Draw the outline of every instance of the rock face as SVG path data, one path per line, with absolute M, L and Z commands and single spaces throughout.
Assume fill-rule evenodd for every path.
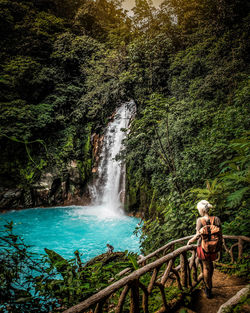
M 85 191 L 85 183 L 82 178 L 81 174 L 81 170 L 76 160 L 72 160 L 67 165 L 65 170 L 55 170 L 43 173 L 37 182 L 25 190 L 16 188 L 14 189 L 0 188 L 0 210 L 4 211 L 5 210 L 22 208 L 50 206 L 57 205 L 69 205 L 73 204 L 78 205 L 85 205 L 89 204 L 90 200 L 87 189 Z
M 0 183 L 0 211 L 3 211 L 13 209 L 19 209 L 35 207 L 44 207 L 60 205 L 88 205 L 91 201 L 89 192 L 87 186 L 89 180 L 92 174 L 95 180 L 99 164 L 101 151 L 104 140 L 104 135 L 95 133 L 89 135 L 90 143 L 86 150 L 84 155 L 86 156 L 82 161 L 76 160 L 72 160 L 62 168 L 54 168 L 47 172 L 43 172 L 35 183 L 22 189 L 16 188 L 2 188 Z M 125 190 L 121 194 L 121 202 L 125 203 Z M 113 120 L 115 116 L 115 112 L 108 118 L 109 122 Z
M 9 208 L 18 207 L 20 202 L 22 201 L 22 191 L 18 189 L 7 189 L 1 188 L 0 191 L 0 207 L 1 209 L 5 209 Z
M 92 173 L 96 173 L 98 169 L 98 165 L 100 160 L 100 154 L 103 143 L 104 135 L 101 135 L 94 133 L 92 136 L 91 140 L 93 148 L 93 154 L 94 164 L 92 169 Z

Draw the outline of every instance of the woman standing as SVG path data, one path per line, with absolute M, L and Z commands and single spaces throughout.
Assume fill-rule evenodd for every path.
M 202 200 L 197 204 L 197 208 L 201 217 L 197 219 L 196 226 L 196 234 L 193 238 L 188 241 L 188 245 L 192 243 L 198 239 L 197 254 L 198 257 L 202 263 L 203 275 L 205 286 L 205 291 L 207 298 L 212 298 L 212 278 L 214 269 L 213 265 L 213 261 L 217 259 L 217 253 L 220 249 L 222 240 L 221 225 L 220 219 L 214 215 L 213 217 L 209 216 L 209 209 L 213 207 L 208 201 Z

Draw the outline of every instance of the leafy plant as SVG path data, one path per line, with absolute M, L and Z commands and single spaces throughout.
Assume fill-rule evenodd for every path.
M 0 278 L 1 285 L 0 286 L 1 304 L 4 309 L 10 308 L 14 312 L 47 312 L 51 310 L 56 310 L 61 311 L 82 301 L 107 286 L 117 279 L 116 274 L 129 267 L 138 268 L 136 254 L 125 252 L 120 252 L 100 255 L 85 264 L 82 262 L 78 251 L 75 252 L 75 259 L 67 260 L 54 251 L 45 248 L 46 255 L 40 255 L 30 252 L 30 247 L 25 244 L 20 236 L 16 235 L 13 231 L 13 221 L 5 225 L 0 235 L 0 267 L 1 271 Z
M 34 287 L 36 283 L 35 276 L 40 274 L 46 282 L 48 275 L 46 275 L 46 268 L 41 260 L 39 255 L 29 252 L 30 247 L 25 244 L 20 236 L 16 235 L 13 231 L 13 221 L 5 225 L 3 230 L 1 230 L 0 241 L 0 248 L 1 252 L 0 257 L 0 284 L 1 306 L 5 309 L 11 309 L 12 312 L 36 312 L 34 311 L 46 312 L 57 306 L 54 299 L 50 296 L 48 296 L 41 298 L 39 294 L 36 291 Z

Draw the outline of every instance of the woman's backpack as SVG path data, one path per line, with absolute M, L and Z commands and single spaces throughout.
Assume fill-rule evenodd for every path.
M 205 254 L 206 253 L 216 253 L 220 251 L 221 250 L 222 242 L 222 235 L 221 228 L 215 225 L 214 224 L 215 217 L 208 217 L 210 218 L 206 221 L 205 217 L 201 219 L 201 222 L 203 226 L 200 230 L 199 232 L 201 235 L 202 240 L 201 242 L 201 246 Z

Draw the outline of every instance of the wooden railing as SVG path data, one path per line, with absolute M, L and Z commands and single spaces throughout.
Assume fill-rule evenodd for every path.
M 123 312 L 123 307 L 128 296 L 129 298 L 129 313 L 140 313 L 142 308 L 144 313 L 149 313 L 149 298 L 152 294 L 153 290 L 157 288 L 161 297 L 161 303 L 158 308 L 157 313 L 170 311 L 170 307 L 167 302 L 166 291 L 171 283 L 177 285 L 179 290 L 187 289 L 190 291 L 197 286 L 203 277 L 199 268 L 200 264 L 196 254 L 196 245 L 186 245 L 175 249 L 175 245 L 188 241 L 193 236 L 189 236 L 171 242 L 142 258 L 137 263 L 143 267 L 136 270 L 105 288 L 84 301 L 68 309 L 63 313 L 89 312 L 99 313 L 106 312 L 113 312 L 118 313 Z M 250 242 L 250 238 L 243 236 L 232 236 L 224 235 L 224 247 L 231 257 L 231 260 L 234 261 L 235 254 L 233 250 L 238 246 L 238 258 L 242 257 L 244 241 Z M 227 240 L 237 240 L 237 243 L 233 243 L 229 249 L 227 246 Z M 121 276 L 127 274 L 129 270 L 127 269 L 118 274 Z
M 238 257 L 237 255 L 238 260 L 242 258 L 244 241 L 245 242 L 250 242 L 250 238 L 246 236 L 237 236 L 227 235 L 223 235 L 224 241 L 223 246 L 226 252 L 230 255 L 231 259 L 231 262 L 234 263 L 235 261 L 235 257 L 233 253 L 233 249 L 236 247 L 238 247 Z M 230 248 L 227 247 L 227 245 L 226 240 L 230 240 L 237 241 L 236 243 L 232 244 Z

